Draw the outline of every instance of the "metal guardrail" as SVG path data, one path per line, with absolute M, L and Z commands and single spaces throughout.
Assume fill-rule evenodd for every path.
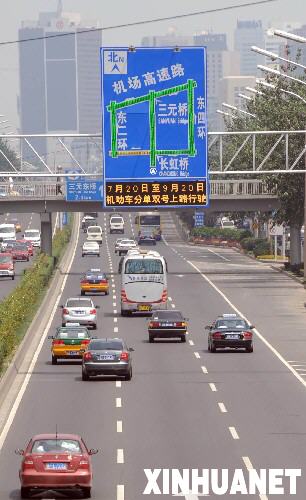
M 244 199 L 252 197 L 255 198 L 276 198 L 277 196 L 269 189 L 265 183 L 260 180 L 211 180 L 209 184 L 210 186 L 210 195 L 212 199 L 239 198 Z M 6 198 L 14 199 L 18 198 L 27 199 L 65 199 L 65 183 L 44 182 L 28 183 L 14 183 L 11 189 L 7 183 L 0 183 L 0 200 Z

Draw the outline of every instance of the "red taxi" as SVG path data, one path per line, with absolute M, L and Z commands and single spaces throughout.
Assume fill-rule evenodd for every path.
M 83 498 L 91 498 L 92 476 L 92 468 L 90 456 L 99 452 L 95 449 L 88 449 L 80 436 L 72 434 L 40 434 L 33 437 L 29 442 L 25 450 L 17 449 L 15 452 L 23 457 L 19 474 L 21 485 L 21 498 L 28 498 L 33 493 L 39 493 L 51 489 L 56 491 L 65 493 L 70 491 L 77 490 L 83 494 Z
M 14 263 L 13 260 L 11 253 L 7 252 L 2 252 L 4 253 L 0 253 L 0 277 L 10 277 L 13 281 L 15 277 Z
M 31 241 L 22 239 L 18 240 L 16 240 L 16 243 L 18 243 L 22 244 L 27 245 L 29 255 L 32 256 L 34 255 L 34 249 L 32 244 Z
M 13 260 L 18 261 L 29 261 L 29 253 L 28 248 L 26 244 L 19 243 L 15 242 L 17 243 L 12 247 L 11 252 L 10 252 L 13 258 Z

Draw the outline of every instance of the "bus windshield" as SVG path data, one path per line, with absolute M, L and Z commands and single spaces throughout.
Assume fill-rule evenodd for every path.
M 160 226 L 160 215 L 156 214 L 149 214 L 141 215 L 140 213 L 139 218 L 139 224 L 142 226 Z
M 162 261 L 158 259 L 130 259 L 132 260 L 127 260 L 125 268 L 125 273 L 128 274 L 163 274 L 163 268 Z

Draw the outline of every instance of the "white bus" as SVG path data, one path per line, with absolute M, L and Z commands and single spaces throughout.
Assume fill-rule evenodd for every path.
M 168 300 L 167 283 L 167 264 L 163 256 L 154 251 L 140 252 L 133 251 L 123 258 L 119 265 L 119 271 L 121 274 L 121 315 L 126 316 L 136 312 L 148 312 L 154 309 L 166 309 Z

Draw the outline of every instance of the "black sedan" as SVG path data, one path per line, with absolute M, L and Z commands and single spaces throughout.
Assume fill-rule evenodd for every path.
M 139 232 L 138 235 L 138 245 L 143 245 L 141 244 L 150 245 L 156 245 L 156 241 L 153 229 L 149 227 L 142 227 Z
M 177 310 L 156 310 L 152 315 L 149 321 L 148 328 L 149 338 L 149 342 L 152 343 L 155 338 L 180 338 L 181 342 L 186 342 L 187 324 L 187 319 L 183 316 L 181 312 Z
M 88 381 L 90 377 L 101 375 L 112 375 L 123 376 L 127 380 L 131 380 L 132 376 L 132 364 L 131 353 L 134 348 L 128 348 L 124 341 L 121 339 L 116 338 L 110 339 L 104 338 L 90 341 L 86 350 L 83 355 L 82 368 L 82 381 Z
M 217 348 L 236 348 L 234 349 L 242 348 L 246 350 L 246 352 L 253 352 L 253 334 L 252 330 L 256 327 L 249 325 L 244 319 L 235 314 L 223 314 L 214 321 L 213 324 L 205 327 L 208 331 L 208 350 L 215 353 Z

